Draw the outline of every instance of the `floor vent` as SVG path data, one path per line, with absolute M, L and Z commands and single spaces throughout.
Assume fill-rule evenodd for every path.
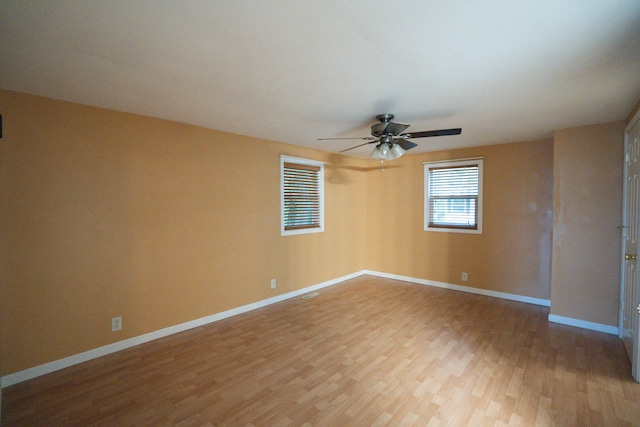
M 300 298 L 304 300 L 320 295 L 320 293 L 318 292 L 312 292 L 312 293 L 303 296 Z

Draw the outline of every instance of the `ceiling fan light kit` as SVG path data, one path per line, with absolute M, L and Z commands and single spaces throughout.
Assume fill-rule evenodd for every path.
M 371 137 L 355 138 L 318 138 L 322 140 L 357 139 L 369 141 L 340 151 L 340 153 L 369 144 L 378 143 L 371 154 L 371 157 L 381 160 L 391 160 L 399 158 L 408 150 L 418 145 L 408 140 L 414 138 L 418 138 L 453 135 L 460 135 L 462 131 L 461 128 L 446 129 L 408 133 L 402 133 L 411 125 L 393 121 L 394 115 L 387 113 L 376 116 L 378 123 L 371 126 Z
M 370 155 L 372 157 L 376 159 L 383 160 L 387 160 L 387 161 L 396 159 L 402 156 L 406 151 L 399 144 L 384 142 L 382 142 L 374 148 Z

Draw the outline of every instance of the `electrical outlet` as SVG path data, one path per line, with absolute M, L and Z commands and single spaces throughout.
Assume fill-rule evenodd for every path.
M 468 274 L 466 272 L 462 272 L 462 281 L 467 281 L 468 279 Z
M 122 318 L 120 315 L 119 317 L 115 317 L 111 319 L 111 331 L 118 331 L 122 329 Z
M 274 278 L 275 279 L 271 279 L 270 285 L 271 289 L 275 289 L 276 287 L 276 279 Z

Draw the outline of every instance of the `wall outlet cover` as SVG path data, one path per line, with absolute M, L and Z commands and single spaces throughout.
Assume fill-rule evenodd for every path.
M 122 329 L 122 318 L 120 315 L 119 317 L 115 317 L 111 319 L 111 331 L 118 331 Z

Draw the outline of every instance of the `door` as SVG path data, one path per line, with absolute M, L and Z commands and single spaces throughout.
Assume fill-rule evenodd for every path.
M 640 111 L 627 128 L 625 139 L 625 156 L 624 213 L 623 240 L 622 244 L 623 256 L 622 265 L 620 335 L 632 363 L 632 374 L 635 380 L 640 382 L 640 288 L 638 257 L 638 242 L 640 223 L 640 119 Z

